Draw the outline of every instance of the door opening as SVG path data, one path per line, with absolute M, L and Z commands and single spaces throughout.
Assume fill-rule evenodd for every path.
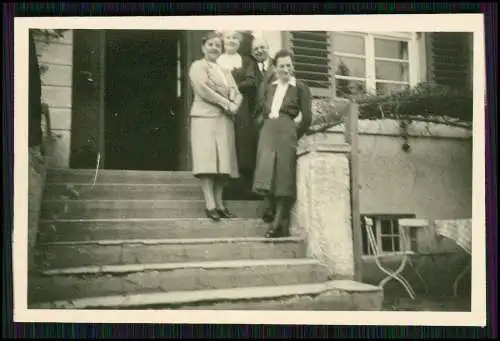
M 183 112 L 182 67 L 182 41 L 183 35 L 181 31 L 161 30 L 111 30 L 106 32 L 105 117 L 104 123 L 105 155 L 104 168 L 109 169 L 146 170 L 157 170 L 168 171 L 177 170 L 183 130 L 181 128 Z

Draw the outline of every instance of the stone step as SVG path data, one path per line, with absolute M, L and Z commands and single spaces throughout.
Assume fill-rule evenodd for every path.
M 179 309 L 190 310 L 194 309 L 211 310 L 215 309 L 232 310 L 304 310 L 355 311 L 377 311 L 382 310 L 383 294 L 380 288 L 365 284 L 348 280 L 333 280 L 320 283 L 294 284 L 275 286 L 263 286 L 191 291 L 157 292 L 83 298 L 50 302 L 28 306 L 31 309 Z
M 185 199 L 202 200 L 203 196 L 200 186 L 196 183 L 190 184 L 139 184 L 117 183 L 98 183 L 93 186 L 90 184 L 66 183 L 68 184 L 54 183 L 46 183 L 44 197 L 47 200 L 76 199 L 104 199 L 106 200 L 115 199 L 119 200 L 126 199 L 164 200 Z
M 135 264 L 108 266 L 97 266 L 48 270 L 38 275 L 32 275 L 29 282 L 29 302 L 42 302 L 64 300 L 73 300 L 98 296 L 139 294 L 194 290 L 221 289 L 254 286 L 266 286 L 300 284 L 324 282 L 329 279 L 328 270 L 316 260 L 310 259 L 275 259 L 271 260 L 241 260 L 210 262 L 169 263 L 153 264 Z
M 127 218 L 205 218 L 205 204 L 203 200 L 45 200 L 42 202 L 41 219 L 61 219 L 80 219 Z M 226 207 L 239 218 L 257 218 L 260 214 L 259 210 L 261 206 L 261 202 L 255 201 L 226 201 Z
M 178 239 L 157 239 L 109 240 L 70 242 L 61 242 L 43 243 L 38 245 L 39 254 L 38 259 L 42 261 L 40 267 L 45 269 L 56 268 L 110 265 L 140 264 L 180 262 L 191 262 L 237 260 L 287 259 L 302 258 L 306 256 L 305 246 L 302 239 L 296 237 L 269 239 L 261 237 L 259 238 L 236 238 Z
M 198 183 L 197 179 L 191 172 L 181 171 L 145 171 L 123 170 L 100 170 L 96 179 L 96 183 L 130 183 L 159 184 Z M 94 182 L 95 169 L 76 169 L 54 168 L 48 170 L 46 182 L 51 183 L 73 183 L 90 184 Z
M 215 223 L 207 218 L 176 218 L 140 219 L 131 218 L 127 219 L 94 219 L 56 220 L 40 220 L 38 242 L 51 242 L 103 240 L 119 238 L 124 239 L 167 239 L 176 238 L 187 239 L 202 238 L 263 237 L 267 229 L 266 224 L 260 219 L 241 218 L 225 219 Z

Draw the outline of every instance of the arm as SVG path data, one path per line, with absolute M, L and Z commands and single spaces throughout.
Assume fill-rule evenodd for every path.
M 206 84 L 210 83 L 209 82 L 207 71 L 203 65 L 195 61 L 191 66 L 189 73 L 189 77 L 193 88 L 193 91 L 205 100 L 211 103 L 219 106 L 226 110 L 229 107 L 230 101 L 216 92 Z
M 230 83 L 230 91 L 232 91 L 231 102 L 235 104 L 238 109 L 243 100 L 243 96 L 239 90 L 236 81 L 230 72 L 229 74 L 228 72 L 228 79 Z
M 243 58 L 243 69 L 239 72 L 241 72 L 241 79 L 238 79 L 237 84 L 240 92 L 244 93 L 248 91 L 256 88 L 256 79 L 255 75 L 256 71 L 256 65 L 248 58 Z
M 299 102 L 300 110 L 302 114 L 302 120 L 299 124 L 299 126 L 297 131 L 299 140 L 303 136 L 309 127 L 312 121 L 312 96 L 310 90 L 308 86 L 304 84 L 300 84 L 300 89 Z

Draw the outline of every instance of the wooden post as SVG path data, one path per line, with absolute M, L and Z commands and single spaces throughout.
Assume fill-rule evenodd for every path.
M 348 118 L 346 124 L 346 139 L 350 146 L 350 168 L 351 190 L 351 214 L 353 242 L 353 249 L 355 269 L 355 274 L 354 279 L 357 281 L 361 281 L 363 276 L 362 275 L 363 266 L 362 259 L 362 236 L 360 214 L 359 189 L 359 139 L 358 130 L 359 108 L 357 103 L 351 102 L 349 106 Z

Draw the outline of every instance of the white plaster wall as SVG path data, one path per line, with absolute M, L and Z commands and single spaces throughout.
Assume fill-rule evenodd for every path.
M 51 148 L 52 154 L 49 160 L 49 167 L 64 168 L 69 168 L 71 132 L 72 88 L 73 45 L 73 31 L 68 29 L 60 39 L 52 39 L 49 44 L 45 39 L 38 39 L 35 41 L 37 50 L 39 65 L 48 68 L 42 75 L 42 101 L 49 106 L 52 132 L 56 137 Z
M 412 136 L 408 142 L 411 148 L 410 152 L 406 153 L 402 150 L 403 140 L 399 133 L 397 122 L 390 120 L 360 121 L 359 154 L 360 210 L 362 214 L 376 213 L 383 214 L 414 214 L 418 217 L 433 219 L 449 219 L 470 218 L 472 214 L 472 143 L 471 132 L 465 129 L 433 124 L 412 124 L 409 129 Z M 330 132 L 326 134 L 319 134 L 316 138 L 339 143 L 343 141 L 343 134 L 336 132 Z

